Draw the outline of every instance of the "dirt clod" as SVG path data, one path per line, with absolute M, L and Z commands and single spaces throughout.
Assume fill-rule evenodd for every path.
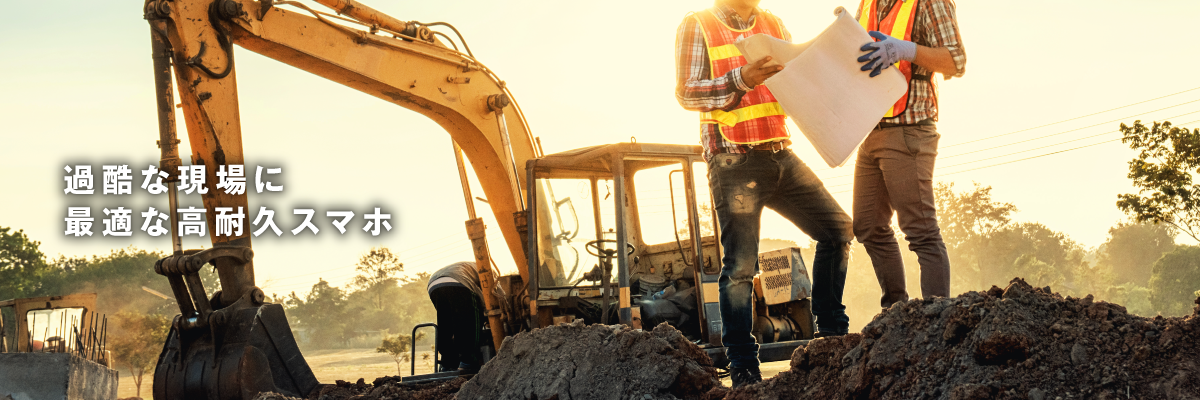
M 897 304 L 880 314 L 858 334 L 815 340 L 793 353 L 791 369 L 761 383 L 706 398 L 747 399 L 838 398 L 869 399 L 994 399 L 1147 398 L 1200 399 L 1200 326 L 1200 307 L 1190 316 L 1179 318 L 1145 318 L 1127 314 L 1124 307 L 1091 298 L 1064 298 L 1046 288 L 1035 288 L 1016 278 L 1004 289 L 995 287 L 985 292 L 970 292 L 952 299 L 937 298 Z
M 377 378 L 372 384 L 367 384 L 363 378 L 354 383 L 339 380 L 334 384 L 321 384 L 309 395 L 308 400 L 342 400 L 346 399 L 365 400 L 381 400 L 385 399 L 410 400 L 436 400 L 453 399 L 455 394 L 467 380 L 466 378 L 457 378 L 449 381 L 418 384 L 401 384 L 399 376 Z M 273 393 L 262 393 L 254 400 L 302 400 Z
M 662 324 L 650 331 L 639 331 L 620 326 L 588 325 L 578 323 L 543 328 L 506 339 L 497 356 L 483 367 L 479 373 L 462 387 L 458 399 L 542 399 L 557 398 L 562 400 L 611 399 L 698 399 L 719 383 L 711 358 L 670 325 Z

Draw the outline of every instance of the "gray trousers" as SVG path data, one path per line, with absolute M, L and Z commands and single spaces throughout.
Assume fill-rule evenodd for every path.
M 897 240 L 890 224 L 894 213 L 898 216 L 899 228 L 906 236 L 910 250 L 917 254 L 921 270 L 921 289 L 923 297 L 949 296 L 950 269 L 948 256 L 937 221 L 932 182 L 939 136 L 934 125 L 915 125 L 878 129 L 871 132 L 859 149 L 854 176 L 853 229 L 857 240 L 863 244 L 871 260 L 883 293 L 881 304 L 884 308 L 909 298 L 906 288 L 904 268 Z

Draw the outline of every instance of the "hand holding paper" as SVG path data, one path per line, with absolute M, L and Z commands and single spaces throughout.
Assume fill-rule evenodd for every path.
M 809 43 L 794 44 L 765 35 L 755 35 L 737 42 L 736 46 L 748 62 L 756 62 L 770 55 L 773 59 L 763 64 L 782 63 L 786 68 L 767 79 L 764 83 L 799 129 L 806 136 L 830 167 L 842 166 L 888 110 L 907 90 L 907 82 L 901 73 L 894 69 L 884 69 L 876 79 L 860 71 L 861 66 L 855 61 L 861 54 L 862 44 L 874 41 L 849 12 L 839 7 L 836 20 L 824 31 Z
M 890 67 L 900 61 L 907 61 L 912 62 L 916 57 L 917 45 L 913 42 L 897 39 L 877 31 L 870 31 L 870 36 L 879 41 L 864 44 L 859 50 L 869 53 L 858 58 L 857 61 L 866 64 L 861 67 L 861 71 L 871 71 L 870 77 L 878 76 L 882 70 Z

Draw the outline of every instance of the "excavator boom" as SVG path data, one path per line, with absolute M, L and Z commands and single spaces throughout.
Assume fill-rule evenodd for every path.
M 173 92 L 177 91 L 186 124 L 192 165 L 206 165 L 207 182 L 217 182 L 218 166 L 244 164 L 234 54 L 236 45 L 419 113 L 442 125 L 472 166 L 516 265 L 527 265 L 523 233 L 526 161 L 536 157 L 537 149 L 523 117 L 502 80 L 470 54 L 445 46 L 425 24 L 399 20 L 351 0 L 315 0 L 338 14 L 319 11 L 294 1 L 216 0 L 146 0 L 143 13 L 151 25 L 160 125 L 161 168 L 170 174 L 168 184 L 178 182 L 176 167 L 181 164 L 174 127 Z M 294 342 L 280 306 L 264 302 L 262 291 L 255 286 L 250 233 L 239 236 L 212 236 L 213 249 L 183 251 L 173 231 L 174 254 L 158 262 L 155 271 L 169 278 L 181 310 L 160 359 L 155 378 L 155 398 L 249 398 L 258 392 L 269 390 L 303 396 L 317 384 Z M 505 334 L 492 286 L 495 281 L 482 225 L 467 196 L 472 218 L 466 225 L 475 252 L 496 347 Z M 216 189 L 202 195 L 210 232 L 215 232 L 216 207 L 248 208 L 246 194 L 232 195 Z M 196 272 L 209 262 L 217 268 L 222 290 L 208 300 Z M 176 209 L 175 191 L 170 189 L 172 213 Z M 518 268 L 527 283 L 526 269 Z

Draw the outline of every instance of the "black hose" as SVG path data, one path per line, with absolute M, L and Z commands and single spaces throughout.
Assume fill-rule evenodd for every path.
M 226 29 L 217 22 L 216 1 L 210 5 L 208 12 L 209 19 L 211 24 L 217 32 L 217 37 L 221 47 L 227 53 L 227 61 L 226 66 L 223 72 L 219 73 L 214 72 L 204 65 L 200 59 L 206 51 L 206 43 L 202 41 L 199 51 L 197 55 L 188 60 L 187 64 L 196 67 L 213 79 L 220 79 L 229 75 L 233 69 L 233 53 L 232 42 L 229 38 L 230 34 Z

